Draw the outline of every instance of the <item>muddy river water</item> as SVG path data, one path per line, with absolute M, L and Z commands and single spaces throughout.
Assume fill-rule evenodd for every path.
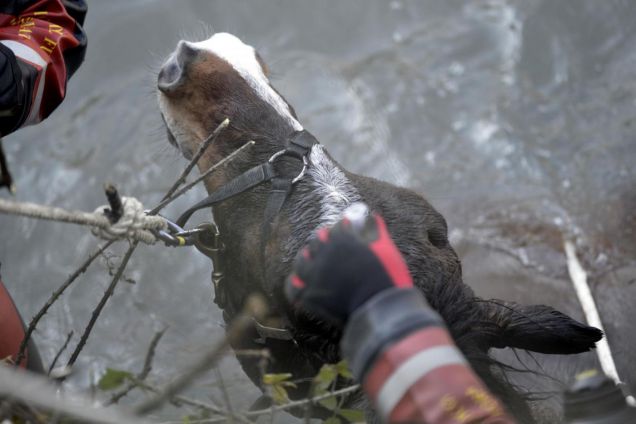
M 422 192 L 447 218 L 452 242 L 463 260 L 465 280 L 481 295 L 529 303 L 548 303 L 580 319 L 583 315 L 567 275 L 563 238 L 574 240 L 590 281 L 622 379 L 636 391 L 636 372 L 629 360 L 636 348 L 633 325 L 636 320 L 636 60 L 636 1 L 465 0 L 405 1 L 400 0 L 296 1 L 92 0 L 85 28 L 90 38 L 86 60 L 69 85 L 67 101 L 44 123 L 6 138 L 5 144 L 18 188 L 17 199 L 91 211 L 104 202 L 102 184 L 107 181 L 149 205 L 156 203 L 186 163 L 166 141 L 157 108 L 154 87 L 158 66 L 180 38 L 201 39 L 216 31 L 229 31 L 256 47 L 272 70 L 274 84 L 293 105 L 302 121 L 346 168 Z M 143 246 L 134 256 L 126 275 L 137 284 L 122 283 L 104 311 L 70 381 L 76 388 L 93 385 L 106 367 L 139 370 L 148 344 L 156 330 L 169 327 L 157 353 L 152 379 L 163 382 L 223 335 L 221 314 L 211 300 L 210 263 L 193 250 Z M 3 278 L 25 317 L 33 316 L 51 293 L 98 243 L 89 232 L 79 227 L 1 216 L 0 221 L 0 258 Z M 46 362 L 50 361 L 70 330 L 75 330 L 74 344 L 109 280 L 104 260 L 90 270 L 50 311 L 34 335 Z M 219 368 L 236 408 L 245 407 L 259 395 L 229 355 Z M 573 362 L 570 358 L 542 358 L 546 371 L 569 375 L 584 363 L 594 365 L 594 354 Z M 190 395 L 220 400 L 217 372 L 204 376 Z M 165 211 L 171 217 L 204 193 L 201 187 Z M 179 416 L 178 411 L 164 410 L 165 416 Z

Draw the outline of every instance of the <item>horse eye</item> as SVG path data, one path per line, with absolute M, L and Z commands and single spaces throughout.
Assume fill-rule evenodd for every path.
M 432 245 L 438 248 L 443 248 L 447 246 L 448 242 L 446 235 L 446 233 L 443 229 L 439 228 L 432 228 L 427 230 L 427 235 L 429 240 Z

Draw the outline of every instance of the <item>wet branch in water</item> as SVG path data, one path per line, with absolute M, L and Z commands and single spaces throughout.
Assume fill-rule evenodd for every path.
M 239 314 L 230 326 L 224 339 L 206 353 L 186 370 L 182 371 L 174 381 L 164 387 L 158 395 L 144 402 L 136 408 L 136 412 L 141 415 L 151 412 L 159 408 L 175 395 L 191 385 L 193 381 L 205 372 L 212 368 L 219 360 L 232 343 L 237 341 L 253 324 L 253 315 L 244 313 Z
M 67 348 L 74 333 L 74 331 L 70 331 L 68 334 L 64 343 L 58 351 L 55 356 L 48 369 L 47 374 L 47 375 L 51 375 L 52 370 L 54 369 L 61 355 L 66 349 Z
M 29 324 L 25 333 L 25 336 L 20 346 L 18 355 L 15 363 L 19 366 L 21 362 L 25 357 L 25 352 L 30 338 L 32 334 L 39 322 L 49 309 L 59 298 L 64 292 L 79 276 L 85 272 L 95 259 L 101 255 L 104 251 L 114 243 L 114 241 L 108 241 L 108 242 L 87 258 L 87 260 L 72 274 L 68 278 L 58 289 L 53 292 L 43 307 L 38 311 Z
M 147 351 L 142 369 L 137 375 L 134 381 L 142 382 L 147 378 L 152 368 L 152 364 L 157 346 L 160 340 L 165 333 L 166 327 L 160 331 L 156 332 L 151 341 Z M 116 403 L 122 398 L 126 396 L 130 391 L 139 386 L 138 383 L 133 382 L 129 382 L 124 389 L 112 395 L 109 401 L 104 404 L 107 406 Z
M 69 367 L 74 364 L 85 345 L 92 330 L 104 307 L 108 300 L 112 295 L 130 259 L 138 244 L 138 241 L 133 241 L 125 254 L 119 267 L 107 289 L 95 309 L 93 310 L 91 318 L 84 331 L 81 338 L 67 363 Z

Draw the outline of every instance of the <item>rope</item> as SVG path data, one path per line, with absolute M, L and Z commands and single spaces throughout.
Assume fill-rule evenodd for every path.
M 142 203 L 132 197 L 122 197 L 123 213 L 120 219 L 115 223 L 111 223 L 104 212 L 109 206 L 101 206 L 92 213 L 80 211 L 71 211 L 56 207 L 52 207 L 28 202 L 18 202 L 0 198 L 0 213 L 16 215 L 39 219 L 89 226 L 93 227 L 92 233 L 97 236 L 106 240 L 128 239 L 141 241 L 147 244 L 152 244 L 156 242 L 156 238 L 150 230 L 157 230 L 166 228 L 166 220 L 159 216 L 145 215 Z

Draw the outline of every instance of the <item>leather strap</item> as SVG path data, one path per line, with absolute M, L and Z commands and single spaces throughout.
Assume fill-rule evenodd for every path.
M 303 130 L 295 133 L 293 137 L 289 139 L 286 149 L 289 154 L 300 159 L 308 154 L 313 146 L 318 143 L 314 136 L 307 131 Z
M 292 182 L 287 178 L 277 177 L 272 179 L 272 187 L 267 202 L 264 215 L 264 219 L 262 229 L 263 244 L 269 237 L 276 221 L 279 213 L 284 203 L 291 192 L 292 186 Z
M 288 178 L 282 177 L 276 177 L 272 179 L 272 189 L 266 205 L 262 230 L 262 240 L 263 248 L 265 242 L 270 236 L 276 220 L 284 204 L 292 189 L 293 181 Z M 288 142 L 286 148 L 286 154 L 299 159 L 302 159 L 310 153 L 312 147 L 318 143 L 314 136 L 307 131 L 303 130 L 296 133 Z
M 213 193 L 184 212 L 176 221 L 177 226 L 183 227 L 192 215 L 197 211 L 228 199 L 236 195 L 246 191 L 264 182 L 272 179 L 275 175 L 273 164 L 266 162 L 250 169 L 232 180 Z

